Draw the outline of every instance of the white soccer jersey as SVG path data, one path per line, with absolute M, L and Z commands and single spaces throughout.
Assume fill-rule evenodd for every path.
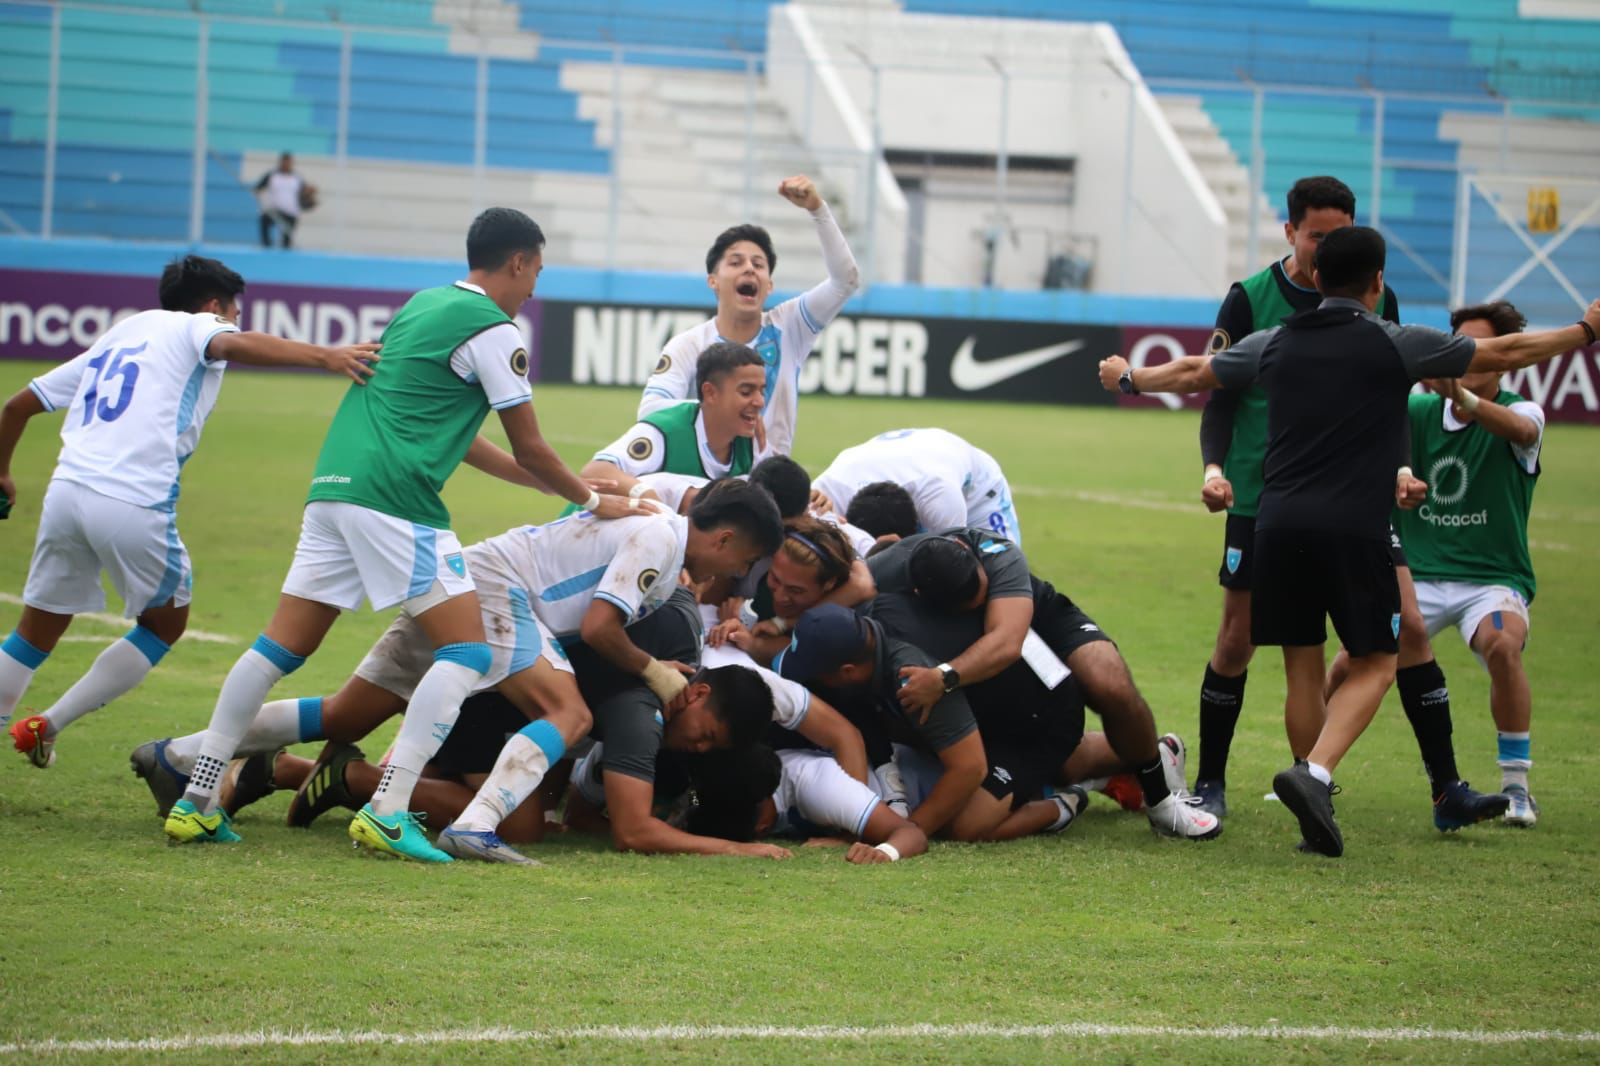
M 814 750 L 785 749 L 777 751 L 783 769 L 779 785 L 773 796 L 777 817 L 773 832 L 829 834 L 841 832 L 858 838 L 881 799 L 873 789 L 849 776 L 830 753 Z
M 152 310 L 135 315 L 112 327 L 90 349 L 29 383 L 46 410 L 67 409 L 61 433 L 63 445 L 52 477 L 74 482 L 102 495 L 142 507 L 171 511 L 176 504 L 181 467 L 197 447 L 203 425 L 215 404 L 227 363 L 206 359 L 210 339 L 220 333 L 239 331 L 235 324 L 213 314 Z
M 681 512 L 684 498 L 691 489 L 699 489 L 710 483 L 707 478 L 696 476 L 662 472 L 639 476 L 640 481 L 648 486 L 663 503 L 674 512 Z
M 807 688 L 757 664 L 746 652 L 729 644 L 718 647 L 703 647 L 700 664 L 708 669 L 731 665 L 742 666 L 756 671 L 772 693 L 774 703 L 773 722 L 784 729 L 797 730 L 808 713 L 811 695 Z
M 761 356 L 765 369 L 763 420 L 767 436 L 766 454 L 790 454 L 796 432 L 800 372 L 819 334 L 835 318 L 858 284 L 858 270 L 837 224 L 825 204 L 813 213 L 829 277 L 812 289 L 763 313 L 759 333 L 747 344 Z M 696 386 L 698 357 L 710 345 L 727 339 L 718 334 L 714 318 L 670 339 L 643 391 L 637 415 L 638 420 L 655 411 L 682 401 L 699 401 Z
M 626 625 L 658 609 L 676 589 L 684 557 L 688 521 L 680 516 L 655 513 L 611 520 L 596 519 L 590 512 L 580 512 L 542 525 L 515 529 L 468 547 L 465 552 L 468 572 L 490 574 L 506 586 L 528 590 L 532 613 L 558 640 L 577 636 L 589 605 L 598 598 L 618 607 Z
M 932 531 L 969 525 L 969 516 L 987 501 L 998 497 L 1005 480 L 995 459 L 955 434 L 934 427 L 888 431 L 862 444 L 843 450 L 812 485 L 831 499 L 838 513 L 846 513 L 857 491 L 869 484 L 888 480 L 904 487 L 913 499 L 921 528 Z
M 483 389 L 492 409 L 500 411 L 531 400 L 531 387 L 527 377 L 527 362 L 523 338 L 514 323 L 505 322 L 474 335 L 454 350 L 449 362 L 452 371 L 465 382 L 478 385 Z M 481 287 L 465 281 L 456 281 L 454 286 L 488 297 Z

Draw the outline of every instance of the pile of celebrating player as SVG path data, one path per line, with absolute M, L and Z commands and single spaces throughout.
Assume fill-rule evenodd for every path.
M 768 311 L 776 256 L 764 229 L 746 224 L 721 233 L 706 258 L 716 317 L 670 340 L 645 388 L 636 424 L 574 474 L 544 441 L 533 408 L 525 344 L 513 321 L 542 270 L 543 233 L 518 210 L 490 208 L 471 225 L 466 279 L 412 296 L 375 344 L 322 348 L 237 330 L 241 278 L 217 261 L 188 255 L 163 273 L 160 308 L 122 320 L 85 353 L 35 380 L 0 411 L 0 492 L 15 500 L 9 460 L 31 416 L 63 409 L 63 450 L 45 496 L 20 622 L 0 647 L 0 720 L 34 766 L 49 767 L 66 726 L 133 689 L 185 631 L 191 567 L 175 522 L 179 474 L 216 399 L 226 362 L 320 367 L 353 378 L 312 474 L 300 535 L 272 620 L 226 676 L 203 731 L 141 744 L 131 757 L 175 843 L 236 843 L 235 814 L 273 791 L 292 791 L 287 821 L 299 827 L 340 808 L 358 847 L 411 860 L 532 863 L 527 849 L 554 830 L 606 832 L 620 850 L 787 857 L 774 838 L 843 842 L 852 863 L 887 863 L 926 852 L 930 838 L 988 842 L 1067 830 L 1099 790 L 1167 837 L 1209 840 L 1223 831 L 1227 757 L 1255 645 L 1283 646 L 1291 766 L 1272 781 L 1311 852 L 1342 854 L 1331 774 L 1396 682 L 1432 784 L 1434 824 L 1448 831 L 1493 818 L 1533 826 L 1539 810 L 1528 789 L 1530 694 L 1521 661 L 1534 585 L 1525 532 L 1544 422 L 1539 408 L 1499 388 L 1500 373 L 1593 341 L 1600 303 L 1569 329 L 1530 334 L 1507 303 L 1458 310 L 1454 336 L 1398 323 L 1398 300 L 1383 284 L 1383 238 L 1354 224 L 1355 198 L 1334 178 L 1305 179 L 1289 194 L 1289 256 L 1229 291 L 1210 355 L 1134 370 L 1114 356 L 1099 368 L 1106 387 L 1129 392 L 1213 390 L 1201 429 L 1205 504 L 1227 512 L 1222 626 L 1201 689 L 1199 775 L 1189 791 L 1184 742 L 1161 729 L 1115 644 L 1076 603 L 1028 565 L 1012 490 L 994 457 L 941 428 L 899 429 L 846 449 L 814 479 L 792 459 L 802 362 L 857 286 L 857 269 L 837 224 L 808 178 L 790 178 L 778 191 L 815 220 L 828 278 Z M 1504 786 L 1495 795 L 1472 791 L 1455 770 L 1449 694 L 1428 638 L 1454 624 L 1488 668 Z M 461 546 L 439 493 L 461 461 L 514 485 L 567 499 L 564 516 Z M 43 713 L 13 715 L 30 682 L 77 614 L 102 609 L 105 572 L 136 623 Z M 362 600 L 398 615 L 336 693 L 268 696 Z M 371 762 L 359 744 L 392 716 L 402 720 L 389 751 Z M 512 445 L 506 452 L 479 433 L 492 409 Z M 1325 670 L 1326 617 L 1345 647 Z M 287 750 L 321 740 L 314 760 Z

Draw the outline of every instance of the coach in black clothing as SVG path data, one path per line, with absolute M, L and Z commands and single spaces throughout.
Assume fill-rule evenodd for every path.
M 1256 533 L 1257 558 L 1252 587 L 1252 642 L 1283 647 L 1288 691 L 1286 714 L 1303 722 L 1326 718 L 1307 762 L 1276 775 L 1273 788 L 1298 819 L 1307 845 L 1329 856 L 1342 855 L 1343 841 L 1331 805 L 1331 772 L 1374 716 L 1395 672 L 1399 610 L 1398 589 L 1387 548 L 1389 511 L 1396 504 L 1395 456 L 1401 453 L 1408 391 L 1418 379 L 1523 368 L 1594 341 L 1600 322 L 1600 300 L 1590 305 L 1582 321 L 1562 329 L 1475 341 L 1419 326 L 1397 326 L 1372 313 L 1384 291 L 1385 243 L 1377 230 L 1349 226 L 1330 233 L 1317 250 L 1314 280 L 1324 299 L 1317 308 L 1292 315 L 1281 326 L 1256 333 L 1211 357 L 1188 357 L 1157 367 L 1131 370 L 1120 356 L 1102 361 L 1099 374 L 1106 389 L 1127 392 L 1197 392 L 1220 385 L 1237 389 L 1258 381 L 1268 397 L 1268 439 Z M 1350 654 L 1350 677 L 1323 708 L 1324 618 L 1329 616 Z

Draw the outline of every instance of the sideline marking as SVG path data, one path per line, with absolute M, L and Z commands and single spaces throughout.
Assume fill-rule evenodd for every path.
M 242 1033 L 129 1039 L 24 1041 L 0 1045 L 0 1055 L 21 1054 L 157 1052 L 352 1045 L 424 1046 L 454 1044 L 501 1044 L 604 1040 L 631 1043 L 736 1040 L 802 1040 L 944 1039 L 955 1037 L 1004 1040 L 1038 1038 L 1168 1038 L 1202 1040 L 1308 1040 L 1394 1043 L 1431 1041 L 1489 1046 L 1528 1043 L 1600 1044 L 1600 1032 L 1551 1030 L 1490 1031 L 1423 1028 L 1369 1028 L 1326 1026 L 1237 1026 L 1197 1027 L 1079 1023 L 1020 1025 L 972 1023 L 865 1026 L 723 1026 L 719 1025 L 587 1026 L 534 1030 L 503 1027 L 443 1029 L 406 1034 L 383 1031 L 308 1031 L 262 1030 Z
M 188 628 L 181 639 L 210 643 L 238 644 L 243 643 L 236 638 L 203 630 Z M 132 620 L 108 613 L 94 612 L 82 612 L 74 618 L 120 627 L 133 625 Z M 24 602 L 22 597 L 7 593 L 0 593 L 0 603 L 11 605 L 22 606 Z M 63 640 L 72 640 L 72 637 L 64 637 Z

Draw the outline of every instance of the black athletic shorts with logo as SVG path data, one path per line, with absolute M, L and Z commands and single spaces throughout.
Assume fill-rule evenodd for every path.
M 1219 584 L 1226 589 L 1244 591 L 1250 591 L 1252 570 L 1255 557 L 1255 517 L 1229 513 L 1226 518 L 1225 529 L 1225 547 L 1222 564 L 1219 569 Z
M 1397 532 L 1391 522 L 1389 529 L 1389 548 L 1391 560 L 1396 568 L 1409 568 L 1409 564 L 1400 539 Z
M 1397 652 L 1400 614 L 1399 590 L 1389 543 L 1344 535 L 1302 530 L 1270 529 L 1256 531 L 1251 610 L 1251 640 L 1257 646 L 1314 646 L 1327 642 L 1326 620 L 1331 618 L 1335 632 L 1351 656 Z

